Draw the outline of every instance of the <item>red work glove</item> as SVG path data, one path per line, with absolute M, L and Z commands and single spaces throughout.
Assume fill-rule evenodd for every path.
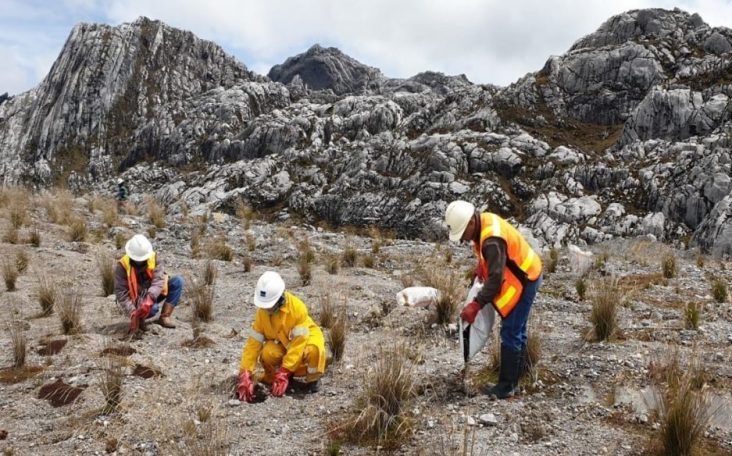
M 480 304 L 474 300 L 464 307 L 460 315 L 461 319 L 471 325 L 474 321 L 481 308 Z
M 144 319 L 148 316 L 152 308 L 153 304 L 153 300 L 152 296 L 148 294 L 145 298 L 142 303 L 138 309 L 139 318 Z
M 479 283 L 483 283 L 485 282 L 487 278 L 484 273 L 482 269 L 481 270 L 480 265 L 478 265 L 474 270 L 474 272 L 473 277 L 478 279 Z
M 250 374 L 248 371 L 244 371 L 239 374 L 238 381 L 237 394 L 240 401 L 244 401 L 251 403 L 254 399 L 254 384 L 252 383 Z
M 271 391 L 273 396 L 278 397 L 282 397 L 285 393 L 289 383 L 290 371 L 283 367 L 282 367 L 276 372 L 275 376 Z
M 129 331 L 132 334 L 136 333 L 139 329 L 140 324 L 140 320 L 138 312 L 138 310 L 133 310 L 130 316 L 130 320 Z

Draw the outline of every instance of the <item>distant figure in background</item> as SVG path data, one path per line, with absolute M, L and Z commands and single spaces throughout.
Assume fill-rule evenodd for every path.
M 138 329 L 143 328 L 146 320 L 151 320 L 159 314 L 158 324 L 166 328 L 176 328 L 171 318 L 174 308 L 178 305 L 183 289 L 184 281 L 182 277 L 178 276 L 169 277 L 165 271 L 162 261 L 158 258 L 149 240 L 144 235 L 136 234 L 126 244 L 125 249 L 126 253 L 119 261 L 115 270 L 115 292 L 117 302 L 124 312 L 130 316 L 130 332 L 135 333 Z
M 271 385 L 272 396 L 280 397 L 285 394 L 291 377 L 304 377 L 308 393 L 314 393 L 320 390 L 320 378 L 325 371 L 325 344 L 322 331 L 309 316 L 307 307 L 300 299 L 285 289 L 285 284 L 280 275 L 272 271 L 267 271 L 258 280 L 254 296 L 254 303 L 257 309 L 248 340 L 244 348 L 240 363 L 237 393 L 239 399 L 253 402 L 255 397 L 253 373 L 259 360 L 264 370 L 263 382 Z
M 126 182 L 125 178 L 118 178 L 117 183 L 117 189 L 116 194 L 117 206 L 118 212 L 123 213 L 126 209 L 127 201 L 129 197 L 129 189 Z

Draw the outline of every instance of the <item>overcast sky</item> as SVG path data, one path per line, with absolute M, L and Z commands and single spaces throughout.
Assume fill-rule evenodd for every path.
M 732 0 L 476 0 L 134 0 L 0 0 L 0 92 L 18 93 L 36 86 L 50 69 L 73 25 L 79 22 L 101 22 L 115 25 L 131 21 L 143 15 L 192 32 L 200 37 L 215 41 L 254 71 L 265 75 L 271 67 L 317 43 L 335 47 L 366 64 L 380 68 L 386 76 L 409 77 L 426 69 L 451 74 L 465 74 L 473 82 L 507 85 L 526 73 L 540 69 L 549 56 L 564 53 L 575 40 L 593 31 L 612 15 L 631 9 L 651 7 L 678 8 L 697 13 L 710 25 L 732 27 Z

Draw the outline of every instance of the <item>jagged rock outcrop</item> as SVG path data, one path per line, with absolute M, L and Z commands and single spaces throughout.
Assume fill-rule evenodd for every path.
M 390 79 L 334 49 L 314 48 L 272 69 L 270 79 L 253 74 L 214 45 L 146 18 L 118 27 L 80 25 L 75 28 L 52 71 L 38 88 L 0 102 L 0 175 L 5 183 L 29 182 L 47 186 L 63 175 L 73 189 L 109 188 L 109 177 L 122 170 L 134 182 L 133 199 L 149 191 L 175 211 L 186 205 L 194 215 L 213 209 L 233 211 L 240 199 L 278 219 L 324 220 L 334 225 L 377 225 L 405 236 L 432 239 L 443 238 L 442 213 L 450 201 L 461 197 L 512 219 L 534 232 L 540 245 L 598 242 L 621 236 L 650 236 L 669 242 L 690 242 L 718 255 L 730 255 L 730 201 L 732 197 L 732 51 L 726 50 L 732 36 L 727 28 L 710 28 L 695 14 L 654 9 L 631 11 L 609 19 L 598 31 L 577 41 L 566 54 L 550 58 L 544 68 L 505 88 L 473 84 L 463 76 L 449 76 L 427 71 L 406 79 Z
M 289 58 L 282 64 L 276 65 L 269 71 L 268 76 L 271 80 L 285 84 L 289 84 L 297 77 L 305 87 L 314 90 L 324 90 L 329 89 L 338 95 L 359 92 L 382 79 L 383 77 L 378 69 L 367 66 L 344 54 L 336 48 L 324 48 L 316 44 L 305 53 Z

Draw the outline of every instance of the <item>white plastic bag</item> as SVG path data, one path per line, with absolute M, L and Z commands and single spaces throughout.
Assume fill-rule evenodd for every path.
M 492 328 L 495 322 L 496 313 L 492 305 L 489 304 L 484 306 L 477 315 L 473 324 L 467 324 L 458 316 L 459 321 L 461 349 L 464 359 L 466 363 L 487 344 L 490 338 Z M 476 279 L 467 296 L 463 308 L 473 300 L 483 286 L 483 284 Z
M 396 296 L 398 305 L 405 306 L 414 306 L 427 307 L 436 303 L 439 298 L 440 294 L 439 290 L 431 287 L 409 287 L 398 292 Z

